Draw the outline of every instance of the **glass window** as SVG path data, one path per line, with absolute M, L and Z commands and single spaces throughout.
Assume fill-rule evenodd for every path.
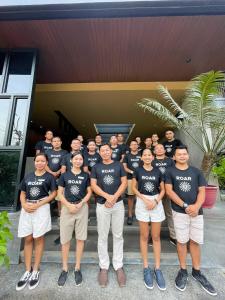
M 17 184 L 16 185 L 17 180 L 18 166 L 19 165 L 20 151 L 1 151 L 0 154 L 0 181 L 1 185 L 0 192 L 0 206 L 13 206 Z
M 7 131 L 7 125 L 9 121 L 10 117 L 11 109 L 11 103 L 12 103 L 11 99 L 4 99 L 0 98 L 0 146 L 4 145 L 5 135 L 6 137 Z
M 33 53 L 29 52 L 15 52 L 10 55 L 10 58 L 8 76 L 7 88 L 6 92 L 9 93 L 26 93 L 30 91 L 31 85 L 31 74 L 33 57 Z
M 12 146 L 21 146 L 24 138 L 24 132 L 26 119 L 25 117 L 27 114 L 28 99 L 17 99 L 13 125 L 10 144 Z

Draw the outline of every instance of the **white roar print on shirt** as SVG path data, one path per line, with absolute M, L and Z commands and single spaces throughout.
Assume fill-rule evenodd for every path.
M 105 175 L 107 176 L 104 176 L 103 181 L 106 185 L 112 185 L 114 181 L 114 180 L 113 176 L 109 175 Z
M 70 191 L 72 195 L 78 195 L 80 190 L 78 186 L 74 185 L 72 187 L 71 185 Z
M 30 190 L 30 195 L 33 197 L 37 197 L 40 193 L 40 189 L 37 187 L 32 187 Z
M 52 161 L 53 164 L 58 164 L 59 162 L 59 158 L 53 158 Z
M 184 192 L 189 192 L 191 190 L 191 186 L 189 182 L 184 181 L 180 183 L 179 186 L 180 190 Z
M 152 192 L 154 189 L 154 185 L 150 182 L 146 182 L 144 185 L 144 189 L 148 192 Z

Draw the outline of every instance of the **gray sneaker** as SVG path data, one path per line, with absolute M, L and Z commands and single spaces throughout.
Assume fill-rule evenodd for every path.
M 166 285 L 165 280 L 162 273 L 160 269 L 155 269 L 154 272 L 156 280 L 157 285 L 159 289 L 163 291 L 166 290 Z
M 153 281 L 152 270 L 148 267 L 149 268 L 144 268 L 143 272 L 144 278 L 144 283 L 146 287 L 146 288 L 151 289 L 153 289 L 154 285 L 153 286 Z

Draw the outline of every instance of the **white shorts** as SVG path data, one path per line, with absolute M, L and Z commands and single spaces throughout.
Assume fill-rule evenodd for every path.
M 144 202 L 138 196 L 137 198 L 135 212 L 136 218 L 138 221 L 147 222 L 161 222 L 165 220 L 165 215 L 163 206 L 161 200 L 159 203 L 153 210 L 147 210 Z M 147 195 L 144 196 L 150 200 L 148 201 L 154 201 L 154 197 L 155 199 L 158 195 L 151 196 Z
M 35 212 L 31 213 L 26 212 L 23 208 L 22 208 L 19 221 L 18 230 L 18 237 L 22 238 L 33 234 L 33 238 L 37 238 L 42 236 L 47 232 L 51 230 L 51 222 L 50 207 L 49 203 L 39 207 Z

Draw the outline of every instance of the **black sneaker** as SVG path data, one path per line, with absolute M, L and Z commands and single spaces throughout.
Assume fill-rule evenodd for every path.
M 54 244 L 57 245 L 61 244 L 60 243 L 60 236 L 54 240 Z
M 132 225 L 133 223 L 133 218 L 128 216 L 127 221 L 127 225 Z
M 170 237 L 170 239 L 169 239 L 171 244 L 175 246 L 177 245 L 177 240 Z
M 82 281 L 82 274 L 80 270 L 75 270 L 74 272 L 75 278 L 75 282 L 76 286 L 77 286 L 81 285 Z
M 178 290 L 183 291 L 186 289 L 187 282 L 188 278 L 188 275 L 187 270 L 181 269 L 180 269 L 175 280 L 175 286 Z
M 58 282 L 58 286 L 60 287 L 64 286 L 65 283 L 67 279 L 68 275 L 68 271 L 65 271 L 63 269 L 59 277 Z
M 217 294 L 216 290 L 215 289 L 207 279 L 200 271 L 198 272 L 193 272 L 192 270 L 192 276 L 201 286 L 207 293 L 213 296 L 216 296 Z
M 32 268 L 31 271 L 26 271 L 22 276 L 18 282 L 16 286 L 16 290 L 19 291 L 23 289 L 27 284 L 32 274 Z
M 38 271 L 33 271 L 31 276 L 29 280 L 29 289 L 31 290 L 37 287 L 40 281 L 40 272 Z

